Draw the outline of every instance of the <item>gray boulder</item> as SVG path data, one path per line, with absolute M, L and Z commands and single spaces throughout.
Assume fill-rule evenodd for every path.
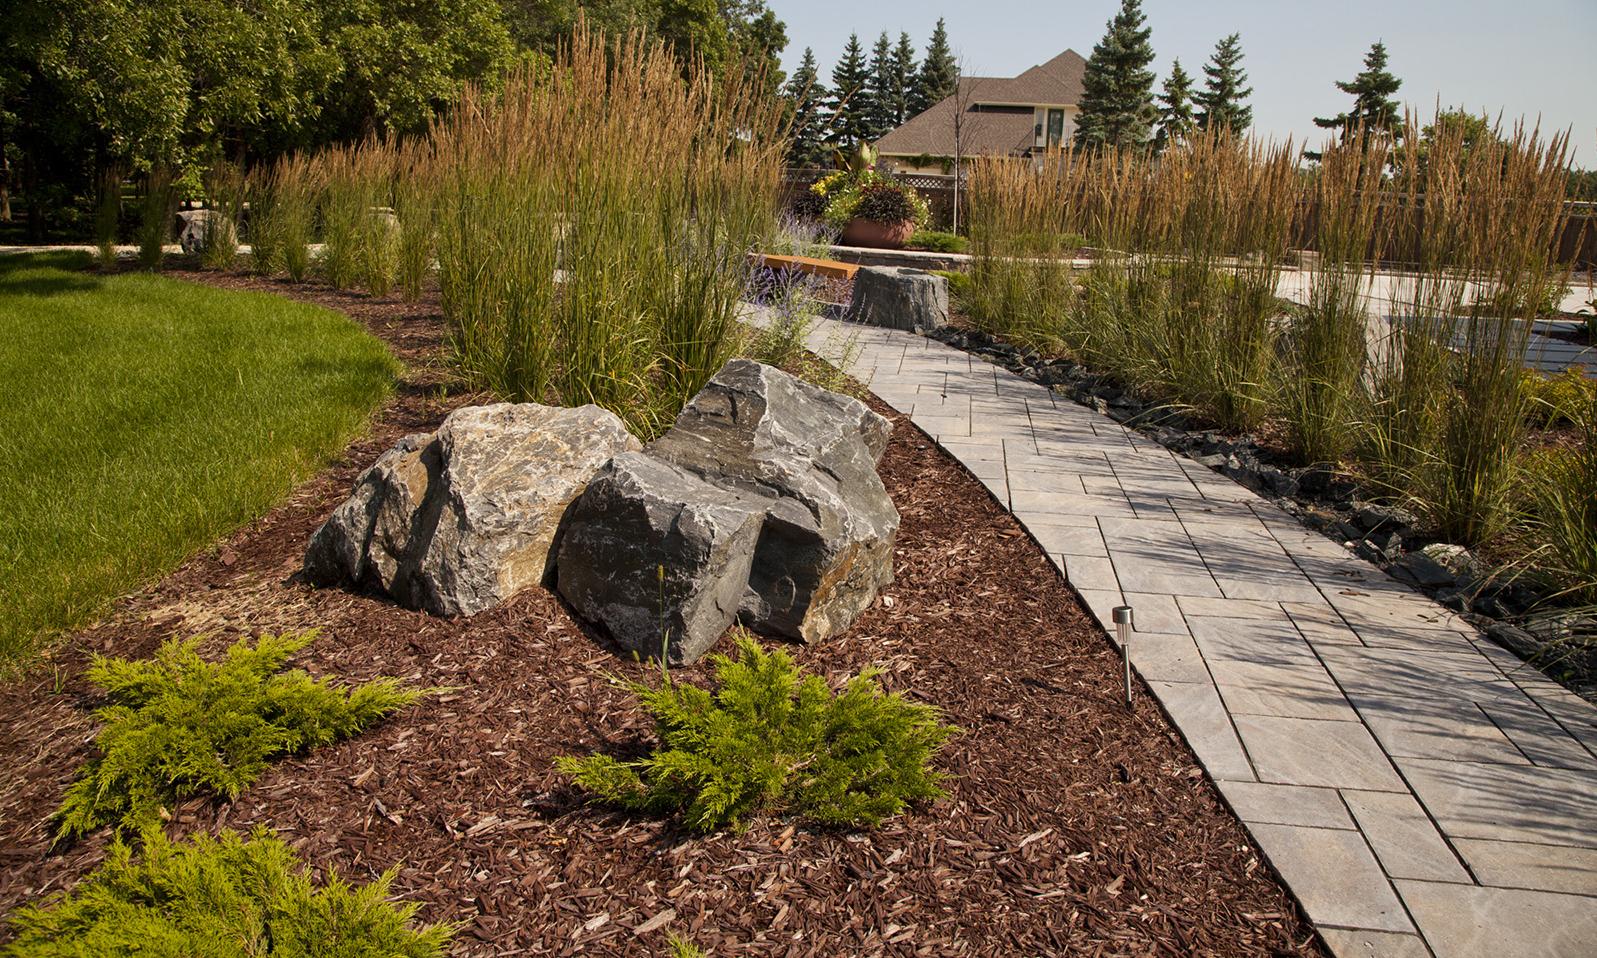
M 183 252 L 190 255 L 199 253 L 215 234 L 219 239 L 230 238 L 236 241 L 235 227 L 231 220 L 218 211 L 208 209 L 180 210 L 176 215 L 177 220 L 176 227 L 177 240 Z
M 1471 583 L 1480 571 L 1480 567 L 1468 549 L 1460 545 L 1441 543 L 1435 543 L 1405 555 L 1394 565 L 1394 571 L 1422 586 L 1429 587 L 1441 587 Z
M 711 484 L 762 503 L 766 516 L 741 608 L 742 619 L 756 630 L 811 642 L 823 640 L 848 627 L 892 578 L 892 553 L 900 518 L 875 469 L 890 434 L 890 424 L 856 400 L 812 386 L 776 369 L 743 359 L 726 365 L 684 409 L 671 429 L 647 448 L 648 455 L 676 465 Z
M 435 434 L 407 436 L 358 479 L 352 495 L 314 535 L 306 552 L 305 577 L 317 584 L 347 583 L 379 588 L 403 605 L 442 615 L 470 615 L 487 609 L 550 577 L 552 548 L 565 511 L 604 464 L 616 454 L 641 447 L 616 416 L 592 405 L 570 410 L 531 404 L 499 404 L 455 410 Z
M 602 625 L 619 645 L 644 657 L 660 657 L 664 645 L 669 663 L 693 662 L 711 648 L 739 614 L 764 519 L 764 503 L 709 484 L 684 469 L 636 452 L 615 456 L 574 504 L 558 547 L 557 578 L 559 592 L 585 619 Z
M 1379 529 L 1386 531 L 1413 527 L 1420 521 L 1413 513 L 1400 507 L 1369 502 L 1357 501 L 1353 503 L 1353 522 L 1360 529 L 1367 532 Z
M 930 331 L 947 325 L 949 318 L 949 302 L 946 278 L 925 271 L 899 267 L 863 267 L 856 273 L 848 319 L 872 325 L 902 330 Z

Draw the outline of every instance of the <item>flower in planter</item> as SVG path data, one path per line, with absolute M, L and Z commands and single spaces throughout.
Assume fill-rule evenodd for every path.
M 889 225 L 909 223 L 918 228 L 925 225 L 930 215 L 929 205 L 913 188 L 894 180 L 872 173 L 833 191 L 825 215 L 826 220 L 835 227 L 845 228 L 851 220 L 858 218 Z

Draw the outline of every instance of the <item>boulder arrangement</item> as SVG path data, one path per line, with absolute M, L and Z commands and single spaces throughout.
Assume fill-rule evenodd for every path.
M 317 585 L 343 583 L 379 589 L 404 606 L 447 616 L 479 613 L 550 577 L 549 555 L 565 512 L 599 469 L 615 455 L 642 448 L 618 417 L 598 407 L 558 408 L 528 403 L 465 407 L 450 414 L 436 433 L 406 436 L 357 479 L 353 493 L 312 537 L 305 559 L 305 577 Z
M 927 271 L 903 267 L 861 267 L 855 275 L 853 293 L 848 316 L 850 320 L 876 326 L 918 332 L 930 332 L 946 326 L 949 320 L 949 298 L 947 280 L 943 277 Z
M 900 519 L 876 471 L 891 425 L 857 400 L 812 386 L 771 367 L 739 359 L 723 368 L 684 409 L 670 431 L 644 449 L 613 415 L 593 407 L 561 409 L 530 404 L 474 407 L 453 412 L 436 434 L 408 436 L 357 480 L 354 492 L 312 538 L 304 568 L 310 582 L 378 588 L 403 605 L 444 615 L 473 614 L 503 601 L 524 587 L 551 583 L 582 617 L 603 627 L 624 650 L 683 664 L 702 656 L 736 619 L 761 633 L 819 642 L 848 627 L 892 578 L 892 552 Z

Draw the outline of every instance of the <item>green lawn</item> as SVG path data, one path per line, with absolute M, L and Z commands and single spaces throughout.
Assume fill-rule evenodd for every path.
M 339 313 L 262 294 L 230 292 L 143 274 L 102 276 L 83 271 L 88 259 L 77 256 L 0 256 L 0 381 L 7 389 L 0 411 L 0 675 L 24 663 L 57 633 L 88 622 L 114 598 L 157 578 L 231 530 L 262 514 L 344 447 L 390 390 L 399 366 L 382 344 Z

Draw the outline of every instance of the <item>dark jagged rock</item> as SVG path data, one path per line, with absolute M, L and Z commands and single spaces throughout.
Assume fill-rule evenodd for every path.
M 608 463 L 573 505 L 558 548 L 557 579 L 559 591 L 585 619 L 603 626 L 617 643 L 640 656 L 660 658 L 663 646 L 671 663 L 692 662 L 705 653 L 732 624 L 742 605 L 765 515 L 764 501 L 729 493 L 682 468 L 640 453 L 623 453 Z
M 875 469 L 885 447 L 891 424 L 856 400 L 810 385 L 777 370 L 744 359 L 727 364 L 685 408 L 669 431 L 648 447 L 648 454 L 682 467 L 712 484 L 764 501 L 767 515 L 742 608 L 744 621 L 759 630 L 814 643 L 845 629 L 892 578 L 892 551 L 900 519 Z

